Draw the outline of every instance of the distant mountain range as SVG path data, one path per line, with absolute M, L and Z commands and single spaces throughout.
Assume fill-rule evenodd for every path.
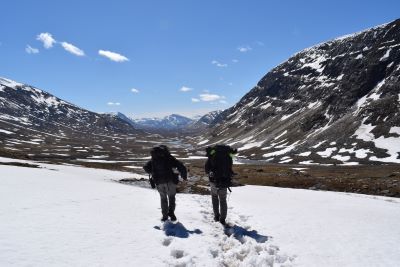
M 212 111 L 202 116 L 198 116 L 194 118 L 189 118 L 181 115 L 175 114 L 170 115 L 162 118 L 150 118 L 134 119 L 127 116 L 121 113 L 117 112 L 112 114 L 121 119 L 127 122 L 131 125 L 137 129 L 140 129 L 155 132 L 171 131 L 188 132 L 192 131 L 205 130 L 212 122 L 222 111 Z
M 216 143 L 227 143 L 239 148 L 240 154 L 248 158 L 265 160 L 271 162 L 313 164 L 319 163 L 352 165 L 362 163 L 368 164 L 381 162 L 385 163 L 394 162 L 400 163 L 400 19 L 396 21 L 354 34 L 332 40 L 301 51 L 267 73 L 250 92 L 245 95 L 237 104 L 221 113 L 212 123 L 210 134 L 199 140 L 199 145 L 204 146 Z

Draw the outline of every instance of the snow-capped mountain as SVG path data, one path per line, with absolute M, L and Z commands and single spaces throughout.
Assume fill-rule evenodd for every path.
M 62 136 L 66 135 L 66 132 L 72 132 L 101 134 L 128 133 L 137 133 L 136 130 L 124 121 L 113 116 L 105 114 L 100 114 L 86 110 L 77 106 L 62 100 L 40 89 L 4 78 L 0 78 L 0 118 L 3 123 L 9 123 L 27 126 L 31 129 L 34 129 Z
M 146 146 L 134 141 L 137 137 L 143 137 L 144 133 L 118 117 L 107 114 L 101 114 L 89 111 L 67 102 L 35 87 L 20 83 L 4 78 L 0 78 L 0 155 L 4 155 L 37 158 L 60 158 L 67 159 L 82 158 L 98 154 L 103 156 L 107 153 L 112 152 L 114 157 L 124 157 L 129 154 L 130 149 L 140 152 L 139 148 Z M 152 136 L 147 136 L 150 140 Z
M 220 110 L 216 110 L 218 111 L 213 111 L 206 114 L 202 116 L 198 116 L 191 124 L 187 126 L 186 130 L 190 132 L 197 131 L 201 131 L 198 133 L 201 133 L 209 127 L 213 122 L 218 115 L 223 111 Z
M 227 143 L 238 147 L 241 154 L 256 159 L 263 159 L 274 162 L 310 164 L 314 163 L 351 164 L 378 162 L 400 162 L 400 19 L 390 23 L 320 44 L 299 52 L 266 74 L 251 91 L 244 96 L 237 104 L 221 113 L 213 123 L 213 133 L 199 141 L 200 146 L 215 143 Z
M 132 119 L 132 120 L 137 129 L 152 130 L 156 129 L 167 130 L 175 130 L 185 128 L 185 127 L 193 122 L 193 120 L 184 116 L 183 116 L 176 114 L 171 114 L 173 115 L 169 115 L 162 118 L 152 118 Z
M 123 114 L 119 113 L 115 115 L 128 121 L 128 119 L 133 126 L 138 129 L 158 131 L 179 131 L 190 132 L 196 130 L 204 130 L 213 122 L 217 115 L 223 111 L 213 111 L 204 115 L 191 118 L 176 114 L 174 114 L 161 118 L 154 118 L 132 119 L 128 118 Z

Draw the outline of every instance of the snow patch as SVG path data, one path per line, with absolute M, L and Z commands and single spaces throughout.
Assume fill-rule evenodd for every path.
M 343 162 L 350 160 L 350 158 L 352 157 L 348 156 L 334 155 L 336 156 L 332 156 L 331 158 L 336 159 Z
M 246 144 L 243 146 L 237 149 L 240 150 L 238 151 L 250 149 L 254 147 L 260 147 L 264 142 L 265 141 L 261 141 L 259 142 L 255 142 Z
M 202 145 L 207 143 L 208 142 L 210 141 L 207 139 L 205 140 L 204 140 L 198 143 L 198 145 Z
M 1 129 L 0 128 L 0 133 L 10 134 L 14 134 L 14 132 L 9 131 Z
M 390 47 L 386 52 L 380 59 L 380 61 L 382 61 L 386 60 L 389 56 L 392 49 Z
M 391 127 L 390 131 L 388 132 L 391 133 L 392 133 L 400 135 L 400 127 Z
M 357 138 L 367 142 L 374 142 L 375 147 L 385 149 L 390 156 L 383 158 L 377 158 L 376 156 L 370 157 L 370 160 L 384 162 L 389 162 L 400 163 L 399 155 L 400 151 L 400 138 L 394 137 L 390 137 L 386 138 L 382 136 L 378 138 L 375 138 L 374 134 L 370 132 L 376 127 L 370 124 L 366 125 L 364 123 L 365 119 L 360 126 L 356 131 L 354 135 Z
M 284 131 L 279 135 L 277 136 L 272 140 L 276 140 L 283 136 L 287 133 L 287 130 L 286 130 Z
M 337 148 L 336 147 L 332 147 L 330 148 L 326 148 L 326 150 L 325 151 L 315 152 L 319 155 L 324 158 L 330 157 L 333 152 L 337 150 Z

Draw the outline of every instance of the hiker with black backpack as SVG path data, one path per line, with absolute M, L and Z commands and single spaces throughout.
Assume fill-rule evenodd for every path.
M 225 226 L 226 225 L 227 207 L 227 192 L 229 188 L 232 184 L 232 179 L 233 173 L 232 169 L 233 161 L 233 155 L 237 153 L 237 149 L 233 149 L 229 146 L 225 145 L 216 145 L 215 147 L 206 147 L 207 160 L 205 166 L 205 173 L 209 175 L 210 187 L 214 217 L 214 221 L 219 222 Z
M 181 177 L 185 180 L 187 180 L 187 172 L 186 168 L 183 164 L 170 154 L 167 146 L 161 145 L 153 148 L 151 151 L 151 160 L 146 163 L 143 167 L 145 171 L 151 175 L 149 180 L 153 188 L 157 188 L 160 195 L 162 215 L 161 221 L 164 222 L 170 218 L 172 222 L 178 221 L 175 215 L 175 209 L 176 205 L 175 200 L 176 190 L 179 179 L 179 175 L 173 171 L 177 169 Z

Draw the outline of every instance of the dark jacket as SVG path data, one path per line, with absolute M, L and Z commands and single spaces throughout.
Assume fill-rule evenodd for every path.
M 154 181 L 157 185 L 162 183 L 173 182 L 177 184 L 179 180 L 178 179 L 178 175 L 174 173 L 173 169 L 177 169 L 182 179 L 187 180 L 187 171 L 185 166 L 173 156 L 167 156 L 169 157 L 158 159 L 153 159 L 147 162 L 143 167 L 146 172 L 152 175 Z

